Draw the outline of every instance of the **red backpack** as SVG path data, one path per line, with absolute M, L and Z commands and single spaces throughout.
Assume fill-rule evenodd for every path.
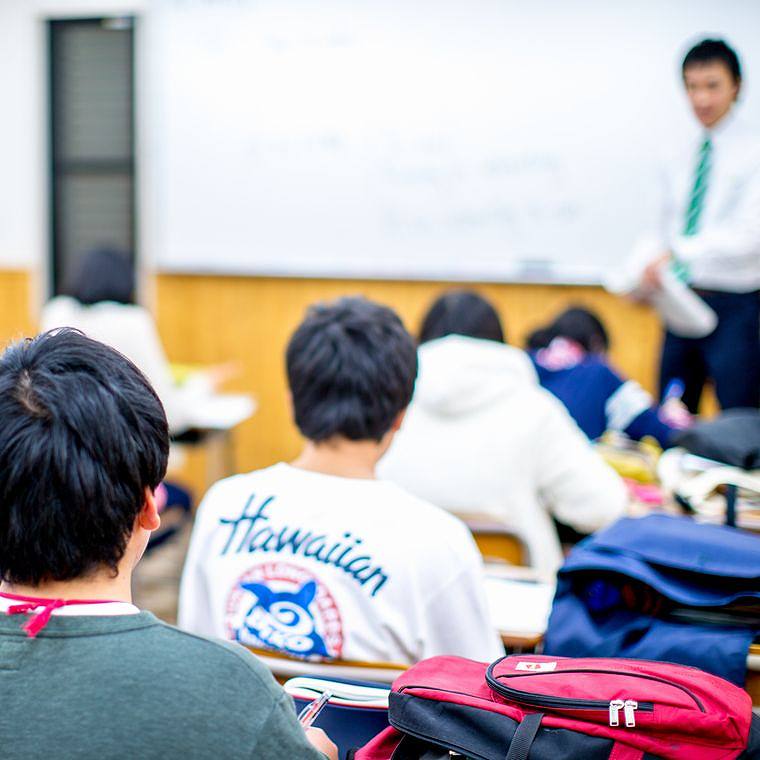
M 390 727 L 354 755 L 357 760 L 434 760 L 459 756 L 481 760 L 553 760 L 566 757 L 581 760 L 719 760 L 760 758 L 760 718 L 753 719 L 750 695 L 729 682 L 691 667 L 653 661 L 591 658 L 585 659 L 513 654 L 488 665 L 456 657 L 435 657 L 414 665 L 394 682 L 390 700 Z

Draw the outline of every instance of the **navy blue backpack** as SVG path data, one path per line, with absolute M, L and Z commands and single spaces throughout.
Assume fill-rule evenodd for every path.
M 638 519 L 625 518 L 576 545 L 558 574 L 558 585 L 545 639 L 545 654 L 576 657 L 620 657 L 666 661 L 698 667 L 743 687 L 745 681 L 747 656 L 750 644 L 760 633 L 760 536 L 728 527 L 700 524 L 691 519 L 657 514 Z

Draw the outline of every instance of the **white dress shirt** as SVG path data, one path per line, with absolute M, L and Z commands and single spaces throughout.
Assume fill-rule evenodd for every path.
M 701 130 L 693 139 L 671 154 L 664 167 L 659 232 L 660 250 L 671 250 L 677 258 L 686 263 L 690 273 L 690 283 L 692 287 L 739 293 L 760 289 L 760 130 L 753 130 L 737 116 L 734 108 L 711 130 Z M 696 234 L 684 237 L 686 211 L 691 197 L 700 146 L 709 135 L 712 142 L 711 165 L 705 198 Z

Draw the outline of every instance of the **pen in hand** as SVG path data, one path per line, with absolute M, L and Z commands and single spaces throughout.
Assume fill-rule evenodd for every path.
M 298 716 L 298 720 L 304 729 L 310 728 L 316 719 L 327 704 L 332 695 L 330 691 L 325 691 L 316 699 L 311 702 L 302 709 Z

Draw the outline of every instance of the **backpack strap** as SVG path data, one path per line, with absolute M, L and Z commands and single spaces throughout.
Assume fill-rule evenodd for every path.
M 615 742 L 609 756 L 609 760 L 644 760 L 644 755 L 643 751 L 623 744 L 619 742 Z
M 532 713 L 525 716 L 517 728 L 510 744 L 509 750 L 505 760 L 528 760 L 529 752 L 540 726 L 541 721 L 543 717 L 543 713 Z

